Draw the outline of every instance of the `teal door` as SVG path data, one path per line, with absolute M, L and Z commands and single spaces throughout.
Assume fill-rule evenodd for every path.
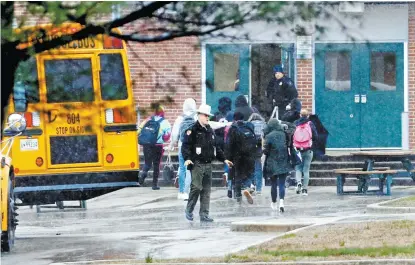
M 229 97 L 232 101 L 232 109 L 234 109 L 234 103 L 237 96 L 244 95 L 249 99 L 249 45 L 238 45 L 230 44 L 214 45 L 206 44 L 206 103 L 212 107 L 212 112 L 214 113 L 218 111 L 218 100 L 223 97 Z
M 403 64 L 403 45 L 395 43 L 375 43 L 373 44 L 316 44 L 315 72 L 316 104 L 316 112 L 329 132 L 327 147 L 332 148 L 398 148 L 402 147 L 401 114 L 404 109 Z

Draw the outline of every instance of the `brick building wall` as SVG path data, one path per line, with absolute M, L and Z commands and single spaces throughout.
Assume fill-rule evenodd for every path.
M 296 59 L 297 77 L 297 88 L 300 100 L 301 100 L 303 109 L 306 109 L 311 112 L 312 111 L 313 95 L 313 89 L 312 82 L 313 78 L 312 65 L 312 59 Z
M 410 149 L 415 149 L 415 3 L 409 3 L 408 26 L 408 73 L 409 107 L 409 141 Z
M 190 97 L 196 99 L 198 106 L 201 102 L 202 97 L 201 70 L 201 52 L 199 46 L 198 39 L 193 37 L 185 37 L 170 41 L 149 44 L 133 43 L 128 43 L 128 54 L 135 101 L 139 104 L 140 108 L 148 108 L 152 102 L 163 100 L 168 96 L 174 101 L 169 104 L 164 104 L 166 111 L 166 118 L 172 123 L 178 115 L 182 114 L 182 104 L 185 99 Z

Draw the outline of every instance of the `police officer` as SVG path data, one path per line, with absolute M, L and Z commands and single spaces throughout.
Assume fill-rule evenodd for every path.
M 209 217 L 210 196 L 212 183 L 212 160 L 216 158 L 231 167 L 233 163 L 225 159 L 223 150 L 217 146 L 214 132 L 209 125 L 209 117 L 212 116 L 211 111 L 211 107 L 208 105 L 202 104 L 197 111 L 198 115 L 198 119 L 192 127 L 186 131 L 181 150 L 185 161 L 185 164 L 191 172 L 191 187 L 187 206 L 185 212 L 186 217 L 189 221 L 193 221 L 193 211 L 200 194 L 200 211 L 199 213 L 201 222 L 213 222 L 213 219 Z
M 266 91 L 267 92 L 266 96 L 271 99 L 272 109 L 276 106 L 278 107 L 278 118 L 280 120 L 285 111 L 287 106 L 291 100 L 298 97 L 298 93 L 296 88 L 292 80 L 284 74 L 282 65 L 276 65 L 273 69 L 274 73 L 274 77 L 270 81 Z

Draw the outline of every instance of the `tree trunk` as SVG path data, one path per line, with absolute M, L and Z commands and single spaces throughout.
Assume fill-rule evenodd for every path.
M 6 112 L 6 108 L 7 108 L 9 103 L 8 101 L 13 90 L 14 82 L 15 72 L 20 61 L 18 57 L 14 52 L 10 52 L 2 50 L 1 61 L 1 91 L 1 126 L 3 130 L 4 120 L 8 118 L 4 114 L 11 114 Z

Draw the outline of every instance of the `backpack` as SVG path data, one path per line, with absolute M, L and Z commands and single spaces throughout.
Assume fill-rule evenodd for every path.
M 165 118 L 162 118 L 157 121 L 156 121 L 153 116 L 149 121 L 147 121 L 142 129 L 140 134 L 139 137 L 139 144 L 142 145 L 151 144 L 155 144 L 157 143 L 159 131 L 161 123 L 164 119 Z
M 186 131 L 192 128 L 196 121 L 195 120 L 193 116 L 183 116 L 183 120 L 180 125 L 179 132 L 179 139 L 182 143 L 184 140 L 184 136 Z
M 238 122 L 238 123 L 232 125 L 235 129 L 237 139 L 235 140 L 238 144 L 239 149 L 238 151 L 240 155 L 244 155 L 251 156 L 255 154 L 257 147 L 257 140 L 252 123 L 248 122 L 244 122 L 242 123 Z
M 312 144 L 312 130 L 310 125 L 310 121 L 303 124 L 297 126 L 293 136 L 293 143 L 296 148 L 310 148 Z

